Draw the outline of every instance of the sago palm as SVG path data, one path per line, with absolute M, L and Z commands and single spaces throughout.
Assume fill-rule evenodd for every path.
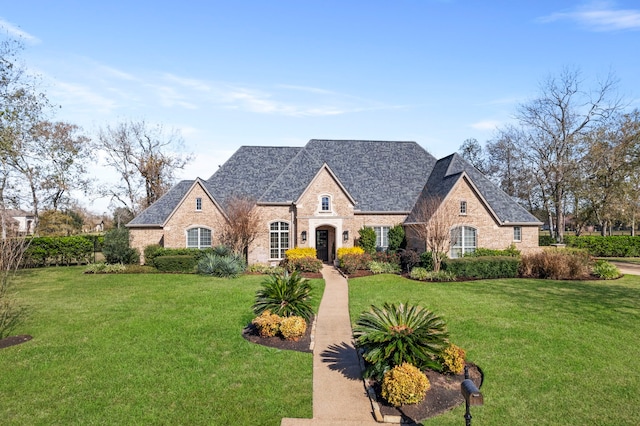
M 353 331 L 356 345 L 363 349 L 363 356 L 367 364 L 365 371 L 365 376 L 381 379 L 385 372 L 392 368 L 405 362 L 420 368 L 438 368 L 437 355 L 447 346 L 449 337 L 445 322 L 441 317 L 422 307 L 403 304 L 398 305 L 385 303 L 383 308 L 372 306 L 370 312 L 364 312 L 357 321 Z
M 313 310 L 309 302 L 310 301 L 312 288 L 308 281 L 301 276 L 299 272 L 296 271 L 290 274 L 287 272 L 280 274 L 271 274 L 263 283 L 263 288 L 257 291 L 255 302 L 253 306 L 254 312 L 259 315 L 266 310 L 283 317 L 296 316 L 302 317 L 308 322 L 313 314 Z

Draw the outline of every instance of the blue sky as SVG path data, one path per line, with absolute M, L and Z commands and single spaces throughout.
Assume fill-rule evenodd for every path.
M 311 138 L 395 140 L 415 140 L 438 158 L 456 151 L 466 138 L 475 138 L 483 143 L 494 136 L 495 128 L 510 123 L 517 105 L 537 95 L 540 81 L 570 66 L 580 70 L 587 86 L 613 71 L 620 81 L 619 90 L 633 108 L 640 105 L 640 53 L 640 3 L 633 1 L 478 1 L 474 0 L 322 1 L 113 1 L 3 1 L 0 10 L 0 25 L 6 33 L 24 37 L 26 48 L 22 56 L 29 69 L 42 76 L 44 89 L 53 103 L 61 106 L 55 118 L 79 124 L 92 136 L 98 127 L 125 119 L 141 119 L 180 130 L 189 152 L 195 153 L 195 161 L 179 176 L 183 178 L 208 177 L 241 145 L 303 145 Z M 91 205 L 96 210 L 107 209 L 104 199 Z

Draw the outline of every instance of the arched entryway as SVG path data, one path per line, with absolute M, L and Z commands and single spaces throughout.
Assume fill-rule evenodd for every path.
M 336 248 L 335 236 L 335 228 L 331 226 L 326 225 L 316 228 L 315 233 L 315 246 L 317 254 L 317 258 L 326 263 L 334 262 Z

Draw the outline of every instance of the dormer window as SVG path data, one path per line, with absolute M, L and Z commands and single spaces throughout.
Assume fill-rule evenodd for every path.
M 326 212 L 331 211 L 331 207 L 330 198 L 329 196 L 322 196 L 321 199 L 321 211 Z
M 196 211 L 201 211 L 202 209 L 202 199 L 201 197 L 197 197 L 196 199 L 196 203 L 195 207 Z

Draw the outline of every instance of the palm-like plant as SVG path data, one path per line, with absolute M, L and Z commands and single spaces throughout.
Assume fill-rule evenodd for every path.
M 422 307 L 403 304 L 398 305 L 385 303 L 382 309 L 372 305 L 370 311 L 362 313 L 354 328 L 354 336 L 356 344 L 364 350 L 363 356 L 367 364 L 364 375 L 370 377 L 381 379 L 386 371 L 405 362 L 422 369 L 427 368 L 441 369 L 436 358 L 448 344 L 448 333 L 445 322 L 441 317 Z
M 263 288 L 257 291 L 255 302 L 253 308 L 254 312 L 258 315 L 267 310 L 282 317 L 297 316 L 303 317 L 306 321 L 310 320 L 313 314 L 313 310 L 309 302 L 310 301 L 312 288 L 309 282 L 304 278 L 297 271 L 290 274 L 286 272 L 279 274 L 271 274 L 263 283 Z

